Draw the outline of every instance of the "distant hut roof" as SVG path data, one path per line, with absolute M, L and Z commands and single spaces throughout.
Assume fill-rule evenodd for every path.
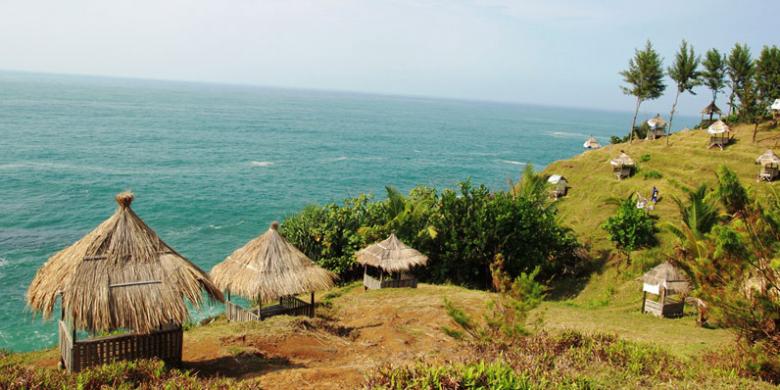
M 780 165 L 780 158 L 772 150 L 768 150 L 756 159 L 756 164 L 767 165 L 772 164 L 776 165 Z
M 713 101 L 702 110 L 701 113 L 706 115 L 715 114 L 721 114 L 721 111 L 717 106 L 714 101 Z
M 591 136 L 584 142 L 583 146 L 584 148 L 593 149 L 600 148 L 601 146 L 596 138 L 592 136 Z
M 666 126 L 666 121 L 659 115 L 661 114 L 657 114 L 654 118 L 649 119 L 647 122 L 648 126 L 653 129 L 657 129 L 662 128 Z
M 731 131 L 729 127 L 726 123 L 721 120 L 717 120 L 717 121 L 710 125 L 708 128 L 707 132 L 714 135 L 727 133 Z
M 375 243 L 363 249 L 356 253 L 356 259 L 358 263 L 379 268 L 389 272 L 397 272 L 409 270 L 412 266 L 425 265 L 429 259 L 426 256 L 414 249 L 407 246 L 398 239 L 395 234 L 391 234 L 388 238 L 383 241 Z
M 220 288 L 250 299 L 258 298 L 266 302 L 282 297 L 331 288 L 333 284 L 334 275 L 317 265 L 303 253 L 287 241 L 278 231 L 278 223 L 274 222 L 267 232 L 254 239 L 235 251 L 222 262 L 214 266 L 211 273 L 214 283 Z
M 780 99 L 775 99 L 775 100 L 771 106 L 770 107 L 771 110 L 780 110 Z
M 551 184 L 557 184 L 561 182 L 566 182 L 566 178 L 560 175 L 556 174 L 555 175 L 551 175 L 548 179 L 547 182 Z
M 625 152 L 621 151 L 621 154 L 616 158 L 611 160 L 610 162 L 612 165 L 617 167 L 622 166 L 631 166 L 635 165 L 635 163 L 633 159 L 628 155 Z
M 205 290 L 210 297 L 222 301 L 222 294 L 211 282 L 205 272 L 175 251 L 159 238 L 129 207 L 134 197 L 132 193 L 122 193 L 115 196 L 119 205 L 113 215 L 77 242 L 52 256 L 37 272 L 27 291 L 27 302 L 32 309 L 43 313 L 45 318 L 50 317 L 58 295 L 62 293 L 66 315 L 73 319 L 75 328 L 98 332 L 124 328 L 141 333 L 148 333 L 170 323 L 181 324 L 188 318 L 185 298 L 198 307 L 202 300 L 201 288 Z
M 643 275 L 642 280 L 646 284 L 662 286 L 664 288 L 678 292 L 686 292 L 689 288 L 689 280 L 683 271 L 673 265 L 669 262 L 665 261 L 652 269 Z

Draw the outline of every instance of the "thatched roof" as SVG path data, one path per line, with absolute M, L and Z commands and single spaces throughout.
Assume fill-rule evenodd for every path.
M 202 288 L 214 299 L 222 300 L 222 294 L 210 281 L 206 273 L 168 246 L 129 208 L 134 196 L 130 193 L 122 193 L 115 196 L 119 206 L 113 215 L 77 242 L 52 256 L 37 272 L 27 291 L 27 302 L 33 310 L 42 312 L 45 318 L 50 317 L 58 295 L 62 293 L 66 316 L 72 318 L 75 328 L 100 332 L 124 328 L 145 334 L 169 323 L 182 324 L 188 316 L 185 298 L 197 307 L 202 301 Z
M 642 280 L 644 283 L 652 285 L 658 285 L 670 290 L 678 292 L 683 292 L 688 291 L 689 287 L 688 279 L 684 272 L 667 261 L 655 267 L 643 275 Z
M 721 120 L 717 120 L 717 121 L 710 125 L 708 128 L 707 132 L 714 135 L 718 134 L 722 134 L 730 132 L 730 128 L 729 127 L 726 123 Z
M 775 165 L 780 165 L 780 159 L 771 149 L 768 150 L 757 158 L 756 161 L 757 164 L 766 165 L 772 164 Z
M 702 110 L 701 113 L 706 115 L 715 114 L 721 114 L 721 111 L 717 106 L 714 101 L 713 101 Z
M 666 126 L 666 121 L 659 115 L 661 114 L 657 114 L 654 118 L 649 119 L 647 122 L 648 126 L 652 129 L 658 129 L 662 128 Z
M 427 264 L 428 257 L 414 249 L 407 246 L 398 239 L 395 234 L 391 234 L 388 238 L 383 241 L 373 244 L 363 249 L 356 253 L 356 259 L 358 263 L 382 269 L 389 272 L 397 272 L 406 271 L 415 266 Z
M 601 146 L 596 138 L 592 136 L 590 136 L 585 142 L 582 147 L 589 149 L 593 149 L 600 148 Z
M 771 104 L 770 109 L 773 110 L 780 110 L 780 99 L 775 99 L 773 103 Z
M 259 299 L 263 302 L 268 302 L 284 296 L 294 295 L 332 288 L 334 275 L 317 265 L 303 253 L 287 241 L 278 231 L 278 223 L 274 222 L 266 232 L 235 251 L 222 262 L 213 267 L 211 275 L 215 284 L 220 288 L 250 299 Z
M 621 151 L 621 153 L 617 158 L 610 160 L 610 162 L 613 166 L 617 167 L 624 166 L 631 166 L 635 165 L 635 163 L 633 159 L 628 155 L 625 152 Z

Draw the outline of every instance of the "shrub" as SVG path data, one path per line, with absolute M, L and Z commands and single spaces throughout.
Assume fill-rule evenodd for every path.
M 660 179 L 664 176 L 658 171 L 654 170 L 653 170 L 648 171 L 643 173 L 643 177 L 645 180 L 654 179 Z
M 608 233 L 610 239 L 618 250 L 625 255 L 628 264 L 630 264 L 630 252 L 639 249 L 654 246 L 658 242 L 655 234 L 659 231 L 655 225 L 655 220 L 643 209 L 636 208 L 636 196 L 632 195 L 623 200 L 612 201 L 611 203 L 617 203 L 618 207 L 614 216 L 608 218 L 601 227 Z

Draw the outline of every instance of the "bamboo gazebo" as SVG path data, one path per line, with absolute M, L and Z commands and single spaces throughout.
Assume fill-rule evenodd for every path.
M 551 186 L 550 194 L 552 198 L 557 199 L 566 195 L 568 188 L 568 182 L 566 178 L 560 175 L 552 175 L 548 178 L 547 183 Z
M 731 142 L 731 131 L 728 125 L 719 119 L 708 127 L 707 131 L 710 136 L 710 141 L 709 148 L 718 147 L 722 150 L 727 145 Z
M 417 288 L 417 279 L 409 272 L 412 267 L 425 265 L 428 260 L 426 256 L 414 249 L 407 246 L 398 239 L 395 234 L 391 234 L 386 240 L 371 245 L 356 253 L 356 261 L 364 266 L 364 289 L 373 289 L 406 287 Z
M 756 159 L 756 163 L 761 165 L 761 169 L 758 176 L 758 180 L 772 181 L 777 178 L 780 173 L 780 158 L 772 150 L 768 150 Z
M 182 360 L 182 324 L 189 318 L 185 299 L 198 308 L 203 298 L 202 289 L 213 299 L 222 301 L 222 294 L 209 280 L 208 275 L 161 240 L 130 208 L 133 197 L 132 193 L 122 193 L 115 196 L 119 206 L 113 215 L 77 242 L 55 254 L 38 270 L 27 291 L 27 303 L 33 310 L 41 312 L 44 318 L 49 318 L 53 312 L 57 298 L 61 297 L 61 318 L 59 322 L 59 344 L 61 365 L 69 371 L 77 372 L 85 368 L 114 361 L 156 357 L 175 364 Z
M 245 321 L 260 320 L 277 315 L 306 315 L 312 318 L 315 314 L 314 291 L 328 289 L 333 286 L 334 275 L 317 265 L 303 253 L 287 241 L 278 231 L 278 222 L 273 222 L 268 231 L 236 250 L 222 262 L 213 267 L 211 274 L 215 284 L 227 293 L 226 306 L 226 315 L 229 321 Z M 238 302 L 231 301 L 231 294 L 236 294 L 257 305 L 252 309 L 243 308 Z M 309 302 L 299 299 L 298 295 L 310 293 Z M 264 307 L 268 302 L 273 304 Z
M 721 117 L 721 110 L 717 106 L 714 101 L 713 101 L 701 111 L 702 117 L 702 121 L 704 121 L 705 117 L 706 116 L 707 116 L 709 121 L 713 121 L 713 116 L 717 114 L 719 120 Z
M 643 296 L 642 313 L 650 313 L 660 317 L 682 317 L 684 309 L 684 296 L 689 290 L 689 282 L 687 277 L 681 269 L 674 267 L 670 262 L 664 262 L 655 267 L 643 275 L 642 279 L 643 283 Z M 657 297 L 657 300 L 651 299 L 648 294 Z
M 667 124 L 665 120 L 658 114 L 653 118 L 649 119 L 647 122 L 648 128 L 647 139 L 652 140 L 662 137 L 666 135 L 666 128 Z
M 629 177 L 633 172 L 635 168 L 635 163 L 633 159 L 628 155 L 625 152 L 621 151 L 620 155 L 616 158 L 609 161 L 611 165 L 614 173 L 619 180 Z
M 586 149 L 597 149 L 601 147 L 601 146 L 596 138 L 592 136 L 589 136 L 587 140 L 584 142 L 583 147 Z

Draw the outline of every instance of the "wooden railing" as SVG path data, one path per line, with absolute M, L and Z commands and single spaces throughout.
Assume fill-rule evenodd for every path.
M 229 321 L 243 322 L 250 321 L 255 321 L 260 319 L 258 315 L 250 311 L 246 310 L 240 306 L 229 301 L 225 301 L 225 310 L 226 316 Z
M 172 326 L 147 334 L 130 334 L 93 338 L 74 341 L 65 324 L 61 320 L 60 325 L 60 348 L 63 364 L 68 371 L 77 372 L 85 368 L 121 360 L 130 360 L 155 357 L 176 364 L 181 363 L 183 338 L 183 332 L 181 326 Z
M 294 296 L 286 296 L 280 298 L 279 304 L 282 308 L 279 313 L 273 313 L 273 315 L 279 314 L 296 315 L 305 315 L 310 317 L 314 317 L 314 308 L 313 304 L 308 303 Z M 268 317 L 261 310 L 261 319 Z
M 644 306 L 644 311 L 655 315 L 659 317 L 678 317 L 683 315 L 684 305 L 684 301 L 667 301 L 663 304 L 658 301 L 654 301 L 650 299 L 645 299 Z
M 417 282 L 416 278 L 395 279 L 393 278 L 385 279 L 380 281 L 380 280 L 371 276 L 367 274 L 364 274 L 364 286 L 369 289 L 392 288 L 400 288 L 404 287 L 417 288 Z

